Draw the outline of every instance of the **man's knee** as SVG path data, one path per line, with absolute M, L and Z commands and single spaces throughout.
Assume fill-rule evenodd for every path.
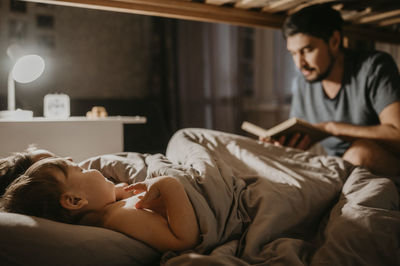
M 343 158 L 345 160 L 353 164 L 354 165 L 360 166 L 364 166 L 368 167 L 373 161 L 374 155 L 376 151 L 381 149 L 377 143 L 373 141 L 362 139 L 364 140 L 358 140 L 354 141 L 348 150 L 344 153 Z
M 368 140 L 358 140 L 353 142 L 349 149 L 343 154 L 343 159 L 357 166 L 362 166 L 368 169 L 372 172 L 376 174 L 390 176 L 395 176 L 400 174 L 400 159 L 395 155 L 376 142 Z

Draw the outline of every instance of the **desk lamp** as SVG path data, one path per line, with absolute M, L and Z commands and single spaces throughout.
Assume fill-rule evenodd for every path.
M 11 69 L 8 76 L 8 85 L 7 96 L 8 110 L 0 111 L 0 119 L 21 120 L 27 120 L 33 118 L 33 111 L 27 110 L 15 109 L 15 81 L 22 83 L 29 83 L 35 80 L 40 77 L 44 70 L 45 65 L 44 61 L 40 56 L 33 54 L 25 55 L 18 58 L 14 61 L 15 63 Z M 11 59 L 15 59 L 15 53 L 20 49 L 16 46 L 10 46 L 7 51 L 7 53 Z

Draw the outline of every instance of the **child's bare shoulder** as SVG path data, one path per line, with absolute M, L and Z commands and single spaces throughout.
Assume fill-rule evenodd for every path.
M 122 213 L 133 212 L 138 210 L 135 207 L 136 202 L 139 200 L 136 196 L 132 196 L 132 197 L 117 201 L 111 204 L 110 204 L 103 209 L 103 213 L 104 219 L 108 219 L 113 216 Z
M 140 240 L 145 241 L 148 233 L 146 229 L 150 227 L 154 228 L 155 226 L 159 227 L 162 223 L 164 226 L 168 222 L 159 215 L 149 210 L 145 209 L 136 209 L 135 205 L 137 201 L 134 197 L 126 199 L 117 202 L 108 207 L 102 218 L 102 227 L 103 227 L 123 233 Z
M 137 201 L 137 199 L 133 197 L 127 199 L 115 202 L 104 207 L 103 209 L 87 213 L 81 217 L 81 218 L 78 224 L 104 227 L 108 220 L 116 215 L 120 215 L 122 212 L 126 212 L 135 209 L 135 204 Z
M 115 202 L 115 203 L 111 204 L 104 209 L 103 216 L 102 221 L 103 219 L 103 226 L 108 227 L 114 227 L 121 224 L 125 221 L 134 221 L 140 222 L 141 220 L 145 220 L 149 218 L 148 216 L 154 215 L 152 211 L 145 209 L 137 209 L 135 206 L 139 198 L 136 196 L 134 196 L 129 198 Z

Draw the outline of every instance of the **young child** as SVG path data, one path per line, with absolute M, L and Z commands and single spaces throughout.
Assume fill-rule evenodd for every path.
M 195 246 L 199 238 L 199 232 L 197 220 L 192 206 L 182 184 L 176 178 L 164 176 L 154 178 L 125 187 L 124 191 L 116 190 L 115 185 L 96 170 L 87 170 L 80 168 L 77 164 L 62 158 L 46 158 L 35 163 L 9 186 L 1 200 L 0 208 L 4 211 L 19 213 L 46 218 L 62 222 L 99 226 L 118 231 L 146 243 L 162 252 L 169 250 L 179 251 L 189 249 Z M 124 198 L 118 202 L 117 198 Z M 124 195 L 117 195 L 124 192 Z

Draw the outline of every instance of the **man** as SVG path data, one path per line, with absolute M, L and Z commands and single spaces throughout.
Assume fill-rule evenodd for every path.
M 290 116 L 304 119 L 329 132 L 335 137 L 328 138 L 321 142 L 327 153 L 331 155 L 341 156 L 350 163 L 366 167 L 376 174 L 393 176 L 400 175 L 400 79 L 397 67 L 390 55 L 380 52 L 363 52 L 344 49 L 342 42 L 342 27 L 343 21 L 339 12 L 326 5 L 315 5 L 303 9 L 289 17 L 285 22 L 283 28 L 283 33 L 287 41 L 287 49 L 292 55 L 295 63 L 301 74 L 294 83 L 292 104 Z M 308 149 L 312 141 L 306 136 L 296 134 L 286 140 L 281 139 L 280 143 L 289 146 L 304 149 Z

